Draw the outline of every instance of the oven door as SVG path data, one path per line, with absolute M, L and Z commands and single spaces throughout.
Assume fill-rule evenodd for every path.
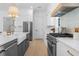
M 48 41 L 48 55 L 51 56 L 56 56 L 56 44 L 52 44 L 52 43 Z

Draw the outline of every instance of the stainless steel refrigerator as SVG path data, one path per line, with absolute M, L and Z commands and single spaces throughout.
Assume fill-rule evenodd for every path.
M 29 32 L 29 40 L 32 41 L 33 31 L 32 32 L 33 28 L 33 22 L 29 21 L 25 22 L 23 22 L 23 32 Z

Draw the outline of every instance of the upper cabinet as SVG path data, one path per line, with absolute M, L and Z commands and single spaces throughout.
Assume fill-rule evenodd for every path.
M 48 26 L 54 26 L 55 24 L 55 17 L 51 17 L 47 22 L 48 22 Z
M 51 17 L 51 19 L 48 19 L 48 26 L 51 27 L 57 27 L 58 25 L 58 18 L 60 17 Z
M 79 3 L 59 3 L 55 5 L 55 6 L 52 10 L 51 16 L 54 17 L 58 17 L 62 16 L 71 11 L 79 7 Z

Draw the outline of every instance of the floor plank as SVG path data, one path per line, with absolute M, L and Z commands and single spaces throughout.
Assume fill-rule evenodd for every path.
M 38 40 L 40 39 L 36 39 L 31 42 L 29 47 L 25 54 L 25 55 L 30 56 L 47 56 L 48 54 L 47 53 L 47 49 L 42 39 Z

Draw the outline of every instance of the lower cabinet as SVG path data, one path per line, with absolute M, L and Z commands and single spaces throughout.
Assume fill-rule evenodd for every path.
M 23 41 L 23 42 L 18 45 L 18 55 L 20 56 L 24 56 L 26 49 L 26 40 Z
M 79 56 L 79 52 L 78 52 L 70 47 L 59 41 L 57 41 L 57 56 Z
M 18 45 L 18 55 L 20 56 L 24 56 L 25 53 L 28 47 L 29 47 L 29 43 L 28 39 L 25 39 L 23 42 Z
M 18 52 L 17 47 L 17 39 L 15 39 L 11 41 L 4 44 L 5 45 L 0 46 L 0 56 L 18 56 L 17 50 Z
M 26 39 L 26 44 L 25 48 L 26 46 L 26 52 L 29 46 L 29 41 L 30 40 Z
M 70 56 L 67 51 L 67 49 L 70 49 L 68 48 L 63 44 L 61 42 L 57 42 L 57 56 Z

